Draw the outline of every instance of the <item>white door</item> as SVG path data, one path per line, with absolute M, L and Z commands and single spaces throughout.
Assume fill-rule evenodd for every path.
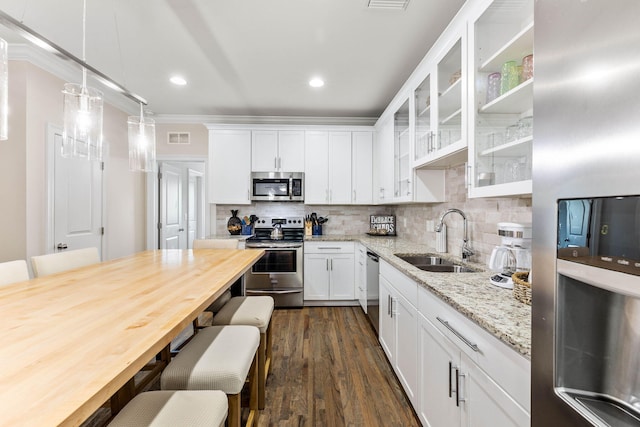
M 203 205 L 204 204 L 202 187 L 203 185 L 203 173 L 189 168 L 187 169 L 188 177 L 187 204 L 187 248 L 189 249 L 193 248 L 193 240 L 200 237 L 203 237 L 203 233 L 200 226 L 203 224 L 203 219 L 201 214 Z
M 305 136 L 303 131 L 292 130 L 288 131 L 278 131 L 278 164 L 281 171 L 286 172 L 304 172 L 305 163 L 304 146 Z
M 354 263 L 354 254 L 337 254 L 330 257 L 330 270 L 331 280 L 330 299 L 341 300 L 355 300 Z
M 405 298 L 398 294 L 394 300 L 394 313 L 396 324 L 396 349 L 397 347 L 395 366 L 398 377 L 403 386 L 406 393 L 415 408 L 417 402 L 418 380 L 418 311 Z
M 228 204 L 250 204 L 251 174 L 251 130 L 211 130 L 209 134 L 209 203 Z
M 53 136 L 54 141 L 53 208 L 53 225 L 54 235 L 53 248 L 47 248 L 47 252 L 78 249 L 90 247 L 97 247 L 100 253 L 102 248 L 102 190 L 103 162 L 64 158 L 61 154 L 62 137 L 61 132 L 54 131 Z
M 395 328 L 395 322 L 392 314 L 393 300 L 393 293 L 391 285 L 381 274 L 379 277 L 379 341 L 392 366 L 395 364 L 395 339 L 396 335 Z
M 167 163 L 160 163 L 159 168 L 160 173 L 159 198 L 159 222 L 159 249 L 186 249 L 186 237 L 182 195 L 183 183 L 183 177 L 181 168 Z
M 329 300 L 329 259 L 327 255 L 319 254 L 306 254 L 304 257 L 304 300 Z
M 353 204 L 373 204 L 373 132 L 352 132 L 352 184 L 353 188 L 352 199 Z

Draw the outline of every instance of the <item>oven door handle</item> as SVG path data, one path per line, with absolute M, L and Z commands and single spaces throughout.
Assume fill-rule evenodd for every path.
M 296 288 L 298 289 L 284 290 L 283 289 L 277 290 L 262 290 L 246 289 L 246 293 L 247 295 L 254 294 L 291 294 L 303 292 L 301 288 Z
M 302 244 L 300 243 L 284 244 L 277 244 L 277 246 L 272 245 L 274 244 L 264 243 L 260 243 L 256 244 L 247 244 L 244 246 L 248 249 L 255 248 L 275 250 L 284 249 L 302 248 Z

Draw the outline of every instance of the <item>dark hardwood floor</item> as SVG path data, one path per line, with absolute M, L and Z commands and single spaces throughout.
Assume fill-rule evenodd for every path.
M 420 424 L 397 380 L 372 329 L 360 307 L 306 307 L 301 309 L 276 309 L 272 315 L 274 345 L 271 372 L 267 380 L 266 408 L 260 412 L 258 427 L 276 426 L 281 427 L 296 426 L 319 427 L 361 426 L 366 427 L 382 426 L 412 427 Z M 82 427 L 95 427 L 104 425 L 110 418 L 110 410 L 106 407 L 96 412 Z M 149 389 L 157 389 L 159 385 L 157 380 Z
M 368 321 L 359 307 L 306 307 L 302 309 L 276 310 L 273 315 L 274 346 L 272 370 L 267 383 L 267 407 L 260 413 L 259 426 L 414 426 L 420 425 L 389 364 Z

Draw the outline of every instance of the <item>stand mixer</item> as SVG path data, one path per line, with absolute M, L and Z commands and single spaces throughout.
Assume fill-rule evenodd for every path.
M 524 224 L 501 222 L 498 226 L 497 234 L 502 238 L 501 244 L 493 249 L 488 266 L 491 271 L 495 273 L 490 278 L 490 283 L 496 286 L 509 289 L 513 289 L 513 283 L 511 276 L 517 271 L 529 271 L 531 267 L 531 252 L 530 252 L 532 232 L 531 231 L 531 224 L 526 223 Z

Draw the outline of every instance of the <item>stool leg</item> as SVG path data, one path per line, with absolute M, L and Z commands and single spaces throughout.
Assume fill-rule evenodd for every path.
M 266 361 L 265 365 L 266 365 L 265 380 L 266 382 L 266 377 L 269 373 L 271 368 L 272 356 L 272 346 L 273 342 L 271 322 L 270 321 L 267 329 L 266 346 Z
M 228 395 L 228 408 L 227 427 L 241 427 L 241 394 L 239 393 L 234 395 Z
M 267 340 L 266 333 L 260 333 L 260 342 L 258 350 L 258 409 L 265 409 L 265 394 L 266 378 L 268 373 L 266 366 L 266 350 Z
M 258 422 L 259 414 L 259 399 L 258 392 L 259 388 L 258 361 L 258 354 L 256 354 L 249 373 L 250 381 L 250 387 L 249 412 L 249 416 L 245 425 L 247 427 L 256 426 Z

